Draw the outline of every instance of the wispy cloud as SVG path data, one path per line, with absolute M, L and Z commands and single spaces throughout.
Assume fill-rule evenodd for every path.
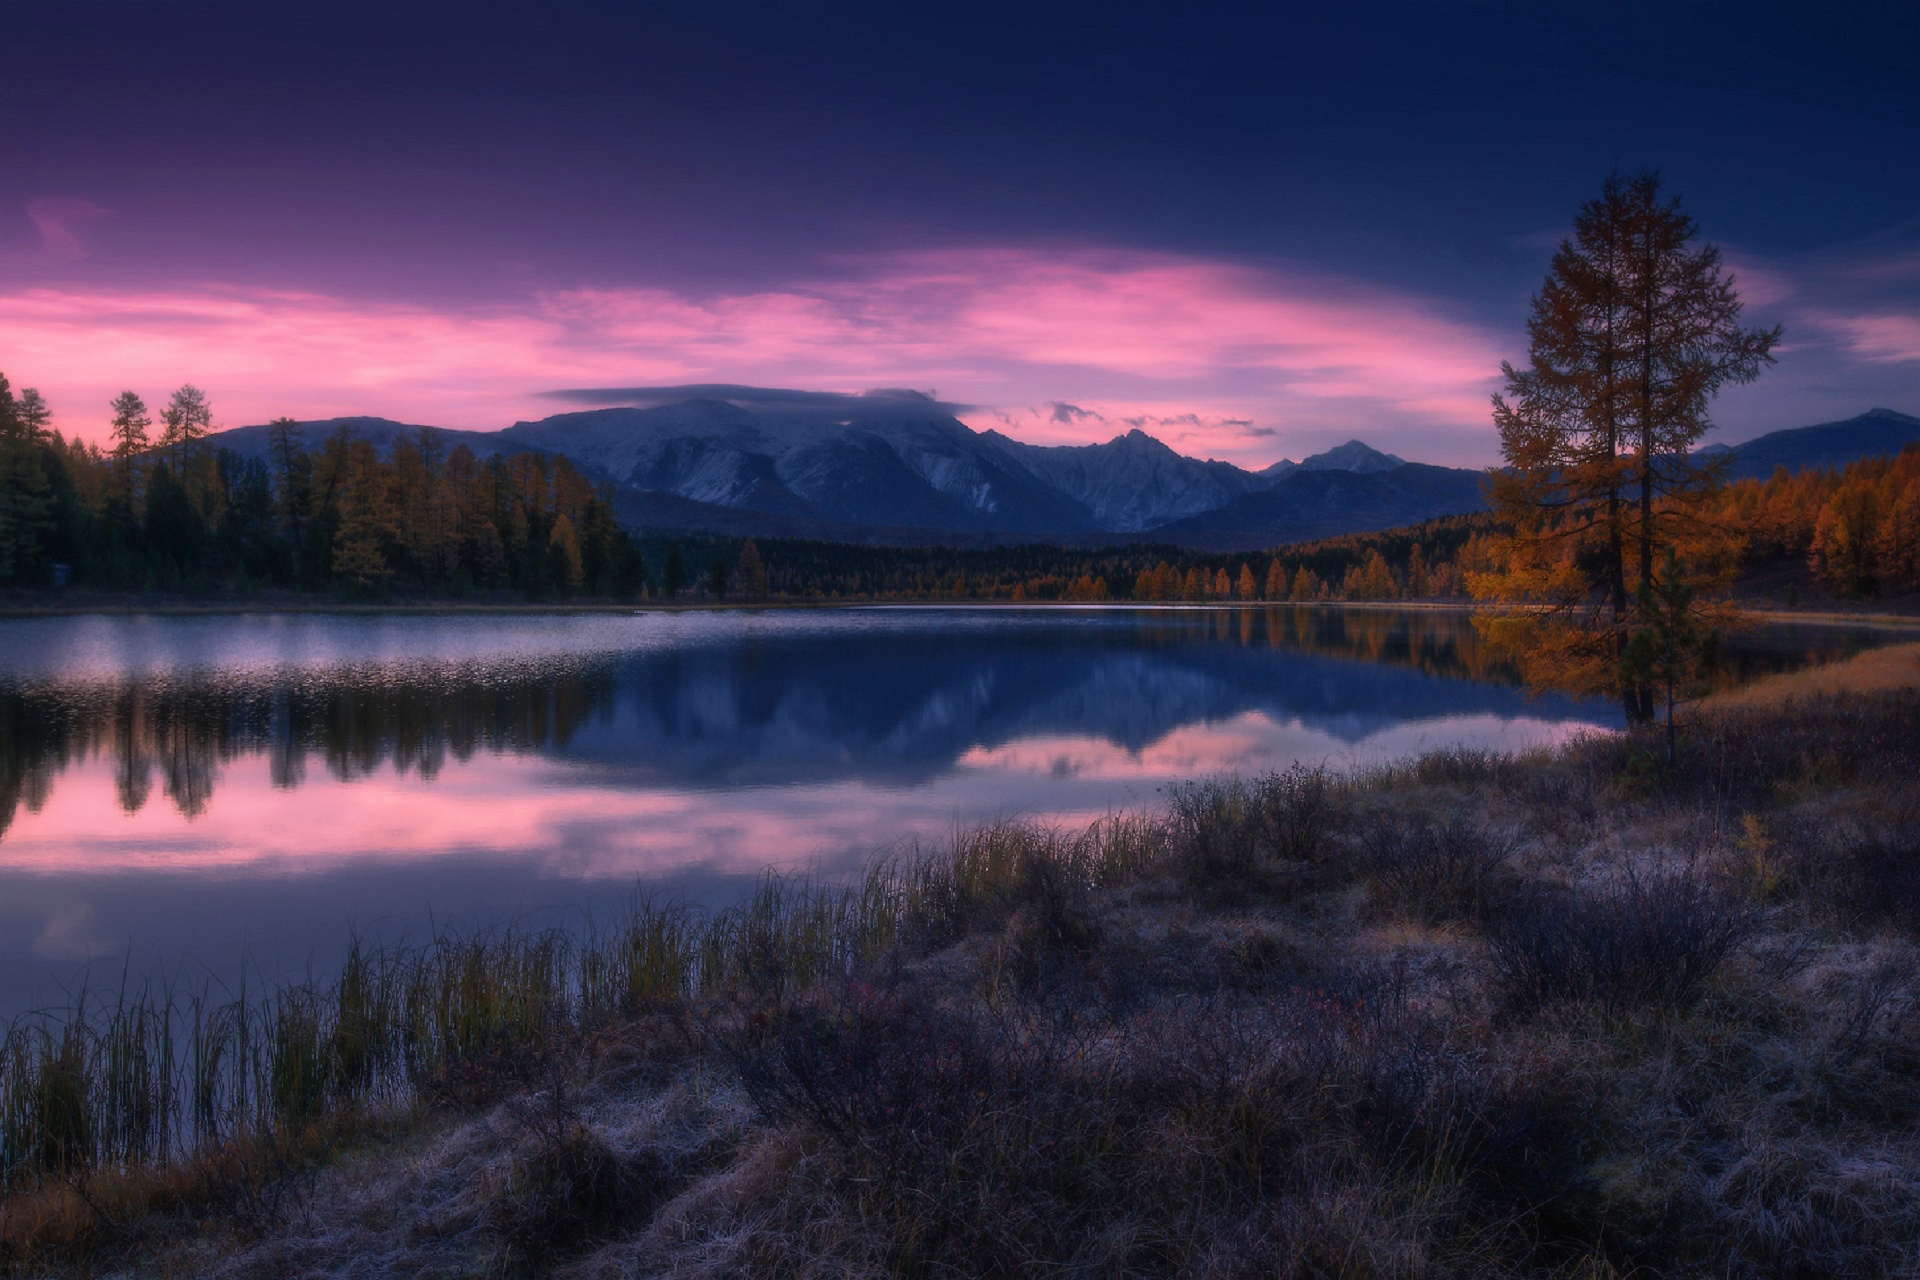
M 1716 418 L 1732 427 L 1730 438 L 1744 438 L 1767 430 L 1847 416 L 1878 405 L 1914 413 L 1920 404 L 1920 221 L 1851 242 L 1792 257 L 1764 259 L 1736 252 L 1727 255 L 1750 318 L 1757 323 L 1782 323 L 1786 336 L 1777 351 L 1779 364 L 1756 384 L 1731 390 L 1716 407 Z
M 83 225 L 107 215 L 109 211 L 93 202 L 73 197 L 44 197 L 27 201 L 25 213 L 39 235 L 45 253 L 57 261 L 68 262 L 81 260 L 89 256 L 89 248 L 81 238 L 80 229 Z
M 1836 335 L 1857 359 L 1873 363 L 1920 362 L 1920 307 L 1913 312 L 1847 315 L 1818 309 L 1810 309 L 1802 313 L 1804 318 Z

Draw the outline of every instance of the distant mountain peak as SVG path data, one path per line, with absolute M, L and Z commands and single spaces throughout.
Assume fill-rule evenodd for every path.
M 1120 446 L 1136 449 L 1146 449 L 1155 452 L 1177 453 L 1171 447 L 1158 438 L 1136 427 L 1109 442 L 1109 446 Z
M 1336 470 L 1373 474 L 1393 470 L 1405 464 L 1404 459 L 1376 450 L 1356 438 L 1348 442 L 1302 460 L 1298 465 L 1303 470 Z

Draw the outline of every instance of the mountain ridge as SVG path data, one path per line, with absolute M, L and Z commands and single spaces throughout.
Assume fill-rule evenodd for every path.
M 1897 453 L 1908 444 L 1920 440 L 1920 418 L 1878 406 L 1852 418 L 1772 432 L 1736 445 L 1712 445 L 1700 451 L 1705 456 L 1730 456 L 1728 479 L 1767 479 L 1779 465 L 1791 471 L 1815 467 L 1839 467 L 1861 458 Z
M 886 544 L 1002 545 L 1024 541 L 1090 545 L 1117 541 L 1167 543 L 1223 552 L 1374 530 L 1485 509 L 1484 471 L 1404 461 L 1355 439 L 1295 462 L 1284 459 L 1256 472 L 1225 461 L 1188 457 L 1138 427 L 1092 445 L 1038 445 L 964 424 L 953 407 L 909 391 L 843 397 L 814 392 L 798 405 L 726 398 L 727 387 L 662 403 L 569 411 L 489 432 L 426 427 L 362 415 L 298 423 L 308 448 L 343 426 L 386 452 L 400 439 L 431 431 L 448 447 L 464 443 L 480 458 L 523 451 L 566 458 L 609 493 L 621 521 L 639 528 Z M 1733 476 L 1770 475 L 1774 465 L 1836 465 L 1920 439 L 1920 418 L 1878 408 L 1850 419 L 1769 433 L 1735 446 L 1710 446 L 1702 455 L 1730 455 Z M 270 427 L 250 426 L 217 433 L 219 442 L 247 456 L 268 456 Z

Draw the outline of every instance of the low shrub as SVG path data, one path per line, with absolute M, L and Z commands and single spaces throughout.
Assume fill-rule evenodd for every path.
M 1593 1003 L 1612 1014 L 1637 1006 L 1681 1007 L 1688 1001 L 1754 929 L 1754 916 L 1692 871 L 1644 875 L 1628 867 L 1597 888 L 1541 889 L 1517 897 L 1486 916 L 1481 925 L 1495 983 L 1510 1006 L 1523 1012 L 1556 1001 Z
M 1261 778 L 1255 785 L 1256 804 L 1263 823 L 1265 839 L 1274 856 L 1286 861 L 1317 862 L 1324 858 L 1340 817 L 1340 791 L 1327 766 L 1296 763 L 1287 769 Z
M 1911 809 L 1870 819 L 1796 815 L 1766 825 L 1751 814 L 1741 844 L 1753 874 L 1767 890 L 1798 900 L 1818 918 L 1844 928 L 1887 927 L 1910 936 L 1920 935 L 1920 812 Z
M 1431 924 L 1449 918 L 1478 918 L 1494 888 L 1496 874 L 1520 844 L 1511 832 L 1488 826 L 1458 815 L 1441 821 L 1422 816 L 1381 815 L 1375 818 L 1364 831 L 1361 842 L 1364 865 L 1380 901 L 1398 911 Z
M 1904 818 L 1851 828 L 1842 838 L 1835 867 L 1859 918 L 1889 925 L 1909 935 L 1920 935 L 1920 814 L 1908 814 Z
M 493 1176 L 489 1193 L 478 1206 L 478 1225 L 487 1237 L 503 1249 L 507 1261 L 529 1271 L 546 1272 L 554 1255 L 643 1223 L 715 1156 L 710 1144 L 664 1146 L 656 1142 L 632 1144 L 618 1153 L 587 1120 L 577 1061 L 560 1054 L 546 1064 L 537 1086 L 508 1101 L 500 1113 L 518 1133 L 509 1155 Z
M 554 1132 L 539 1135 L 510 1163 L 508 1177 L 488 1203 L 482 1225 L 512 1255 L 525 1259 L 541 1258 L 590 1236 L 604 1233 L 627 1218 L 627 1175 L 618 1156 L 596 1135 L 576 1119 Z

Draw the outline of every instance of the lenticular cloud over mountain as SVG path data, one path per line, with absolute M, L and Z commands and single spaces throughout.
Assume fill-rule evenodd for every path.
M 691 400 L 714 400 L 790 419 L 816 419 L 830 421 L 921 413 L 937 416 L 958 416 L 977 411 L 978 406 L 942 402 L 931 392 L 897 388 L 877 388 L 861 392 L 810 391 L 715 383 L 672 386 L 561 389 L 542 393 L 549 398 L 586 405 L 649 408 Z

